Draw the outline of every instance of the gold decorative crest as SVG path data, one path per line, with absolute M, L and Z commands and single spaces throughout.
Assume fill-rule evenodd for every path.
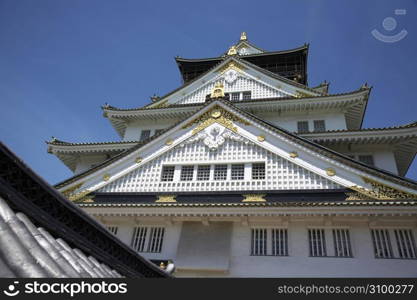
M 136 158 L 135 161 L 137 164 L 138 164 L 142 162 L 142 156 L 141 158 L 140 156 Z
M 173 144 L 173 140 L 171 139 L 167 139 L 169 140 L 166 140 L 165 144 L 169 146 Z
M 249 125 L 250 124 L 246 121 L 225 110 L 219 106 L 216 106 L 210 110 L 199 117 L 193 120 L 187 124 L 183 126 L 183 130 L 195 124 L 199 125 L 193 129 L 192 134 L 194 135 L 203 130 L 214 123 L 217 123 L 225 127 L 234 132 L 237 132 L 237 127 L 234 126 L 233 122 L 239 122 L 245 125 Z
M 234 61 L 232 61 L 218 69 L 220 70 L 217 71 L 220 72 L 222 74 L 223 74 L 227 71 L 231 69 L 234 70 L 239 73 L 243 73 L 241 72 L 246 69 L 243 65 L 239 64 Z
M 68 200 L 72 201 L 76 201 L 79 200 L 84 197 L 88 195 L 91 191 L 89 190 L 85 190 L 83 191 L 82 191 L 78 193 L 73 194 L 68 197 Z
M 265 202 L 267 201 L 263 198 L 267 195 L 265 194 L 245 194 L 241 196 L 244 196 L 245 198 L 241 201 L 244 202 Z
M 108 181 L 110 178 L 111 177 L 110 174 L 107 173 L 103 175 L 103 179 L 104 181 Z
M 290 152 L 289 155 L 291 158 L 295 158 L 298 157 L 298 153 L 294 151 L 292 152 Z
M 84 183 L 85 182 L 81 182 L 67 189 L 62 191 L 61 193 L 64 197 L 69 198 L 70 195 L 74 193 L 73 192 L 80 188 Z
M 225 96 L 224 90 L 224 86 L 221 82 L 217 82 L 214 87 L 211 93 L 210 97 L 213 98 L 221 98 Z
M 265 136 L 261 135 L 260 134 L 257 138 L 258 141 L 261 142 L 265 141 Z
M 362 177 L 365 183 L 371 184 L 372 189 L 370 190 L 362 187 L 354 186 L 349 188 L 352 189 L 362 194 L 374 199 L 383 200 L 389 200 L 412 199 L 417 199 L 417 195 L 398 190 L 394 188 L 388 186 L 365 177 Z
M 246 41 L 247 40 L 247 36 L 246 32 L 242 32 L 240 37 L 240 41 Z
M 163 203 L 173 203 L 177 202 L 175 198 L 176 198 L 176 195 L 159 195 L 156 201 L 154 202 Z
M 326 174 L 329 176 L 333 176 L 336 175 L 336 171 L 332 168 L 327 168 L 326 170 Z
M 237 51 L 236 46 L 231 46 L 228 51 L 227 55 L 232 56 L 232 55 L 236 55 L 237 53 Z

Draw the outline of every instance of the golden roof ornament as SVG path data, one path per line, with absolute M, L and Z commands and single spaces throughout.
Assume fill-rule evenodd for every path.
M 237 51 L 236 46 L 235 47 L 234 45 L 230 47 L 228 51 L 227 55 L 231 56 L 233 55 L 237 55 Z
M 225 96 L 224 91 L 224 86 L 221 82 L 217 82 L 215 85 L 215 86 L 211 93 L 210 97 L 213 98 L 221 98 Z
M 242 32 L 240 37 L 240 41 L 246 41 L 247 40 L 247 36 L 246 32 Z

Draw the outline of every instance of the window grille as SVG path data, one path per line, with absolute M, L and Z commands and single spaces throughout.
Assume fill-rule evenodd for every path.
M 267 255 L 267 229 L 263 229 L 255 228 L 251 230 L 251 255 L 260 256 Z
M 215 165 L 214 170 L 214 180 L 226 180 L 227 178 L 227 165 Z
M 134 230 L 131 243 L 132 248 L 139 252 L 143 252 L 160 253 L 162 250 L 163 241 L 165 232 L 165 228 L 161 227 L 135 227 Z
M 194 166 L 182 166 L 181 171 L 180 180 L 183 181 L 191 181 L 193 180 Z
M 112 234 L 117 235 L 118 229 L 118 227 L 116 226 L 108 226 L 107 228 Z
M 373 229 L 372 228 L 371 233 L 374 249 L 375 257 L 378 258 L 393 258 L 393 253 L 392 246 L 391 244 L 389 231 L 386 229 Z
M 332 231 L 333 235 L 333 239 L 335 254 L 336 257 L 352 257 L 352 251 L 350 237 L 350 233 L 348 229 L 333 229 Z
M 314 120 L 314 132 L 324 132 L 326 130 L 325 125 L 325 121 L 323 120 Z
M 245 100 L 250 100 L 252 98 L 252 94 L 251 91 L 246 91 L 242 93 L 242 99 Z
M 163 166 L 162 171 L 161 181 L 165 182 L 168 181 L 173 181 L 174 176 L 174 172 L 175 168 L 174 166 Z
M 232 101 L 236 101 L 240 100 L 240 93 L 238 92 L 236 93 L 231 93 L 231 99 Z
M 244 178 L 244 164 L 235 164 L 231 165 L 231 180 L 243 180 Z
M 358 160 L 361 162 L 371 166 L 374 166 L 374 160 L 372 155 L 358 155 Z
M 142 130 L 141 133 L 140 137 L 140 141 L 142 141 L 150 137 L 150 130 Z
M 210 165 L 201 165 L 203 166 L 198 166 L 197 173 L 197 180 L 200 181 L 208 181 L 210 178 Z
M 145 243 L 146 241 L 148 228 L 146 227 L 135 227 L 134 230 L 131 245 L 135 250 L 139 252 L 143 252 L 145 248 Z
M 417 252 L 416 245 L 412 230 L 410 229 L 395 229 L 394 232 L 398 249 L 399 258 L 404 258 L 413 259 L 417 258 Z
M 265 179 L 265 163 L 254 163 L 256 164 L 252 164 L 252 179 L 255 180 L 261 180 Z
M 308 121 L 300 121 L 298 122 L 297 123 L 298 133 L 308 133 L 309 131 L 309 125 Z
M 271 234 L 272 232 L 272 255 L 277 256 L 287 256 L 288 254 L 288 230 L 286 229 L 272 229 Z
M 325 233 L 324 229 L 309 229 L 308 231 L 309 243 L 309 250 L 310 256 L 315 257 L 323 257 L 327 256 L 326 245 L 325 237 Z

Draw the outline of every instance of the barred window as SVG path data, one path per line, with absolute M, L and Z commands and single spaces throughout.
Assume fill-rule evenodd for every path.
M 208 181 L 210 178 L 210 165 L 201 165 L 203 166 L 198 166 L 197 173 L 197 180 L 200 181 Z
M 231 180 L 243 180 L 244 178 L 244 164 L 233 164 L 235 165 L 231 165 Z
M 372 155 L 358 155 L 358 160 L 361 162 L 371 166 L 374 166 L 374 160 Z
M 191 181 L 193 180 L 194 166 L 182 166 L 181 171 L 180 180 L 183 181 Z
M 399 257 L 402 258 L 406 258 L 413 259 L 417 258 L 417 252 L 416 245 L 412 230 L 410 229 L 396 229 L 395 228 L 394 233 L 396 239 L 396 243 L 398 248 Z
M 107 228 L 112 234 L 117 235 L 118 229 L 118 227 L 116 226 L 108 226 Z
M 236 101 L 240 100 L 240 93 L 238 92 L 234 93 L 231 93 L 231 99 L 232 101 Z
M 300 121 L 298 122 L 297 123 L 298 133 L 308 133 L 309 131 L 309 125 L 308 121 Z
M 173 181 L 174 176 L 174 172 L 175 168 L 174 166 L 163 166 L 162 171 L 161 181 Z
M 288 230 L 286 229 L 272 229 L 272 255 L 277 256 L 287 256 L 288 254 Z
M 252 179 L 255 180 L 261 180 L 265 179 L 265 163 L 254 163 L 256 164 L 252 164 Z
M 226 180 L 227 178 L 227 165 L 215 165 L 214 172 L 214 180 Z
M 150 130 L 142 130 L 141 133 L 140 137 L 140 141 L 142 141 L 148 138 L 149 138 L 150 134 Z
M 325 125 L 325 120 L 314 120 L 314 132 L 324 132 L 326 130 Z
M 287 229 L 269 228 L 251 228 L 251 255 L 256 256 L 268 256 L 266 255 L 275 256 L 288 256 L 288 233 Z
M 373 240 L 374 253 L 376 258 L 393 258 L 393 253 L 392 246 L 391 244 L 389 231 L 386 229 L 373 229 L 371 230 L 372 242 Z
M 134 230 L 131 243 L 132 248 L 139 252 L 143 252 L 160 253 L 162 250 L 163 241 L 165 232 L 165 228 L 161 227 L 135 227 Z
M 267 229 L 263 229 L 255 228 L 251 230 L 251 255 L 260 256 L 267 255 Z
M 251 91 L 246 91 L 242 93 L 242 99 L 245 100 L 250 100 L 251 98 Z
M 333 239 L 335 254 L 336 257 L 352 257 L 352 251 L 350 237 L 350 233 L 348 229 L 333 229 L 332 231 L 333 235 Z
M 326 246 L 325 233 L 324 229 L 309 229 L 308 231 L 309 243 L 309 250 L 310 256 L 315 257 L 323 257 L 327 256 Z

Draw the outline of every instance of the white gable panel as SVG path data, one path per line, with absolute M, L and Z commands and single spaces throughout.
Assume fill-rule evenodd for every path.
M 204 191 L 240 191 L 263 190 L 291 190 L 314 189 L 331 189 L 342 188 L 341 186 L 329 180 L 303 168 L 249 141 L 226 130 L 224 136 L 224 142 L 214 147 L 215 151 L 208 149 L 214 145 L 202 137 L 193 137 L 172 150 L 149 162 L 128 174 L 101 188 L 98 192 L 181 192 Z M 230 180 L 222 181 L 197 181 L 195 172 L 193 181 L 180 181 L 179 174 L 181 165 L 191 165 L 249 163 L 265 162 L 266 180 L 251 180 L 250 168 L 245 171 L 245 180 L 234 181 Z M 176 165 L 174 181 L 164 182 L 160 180 L 163 165 Z
M 280 97 L 287 97 L 288 94 L 264 84 L 254 79 L 246 77 L 240 73 L 235 81 L 230 83 L 226 81 L 223 82 L 224 88 L 225 93 L 251 91 L 252 94 L 251 99 L 258 99 Z M 205 102 L 206 98 L 212 91 L 216 81 L 212 81 L 203 86 L 195 91 L 185 96 L 176 103 L 178 104 L 201 103 Z

